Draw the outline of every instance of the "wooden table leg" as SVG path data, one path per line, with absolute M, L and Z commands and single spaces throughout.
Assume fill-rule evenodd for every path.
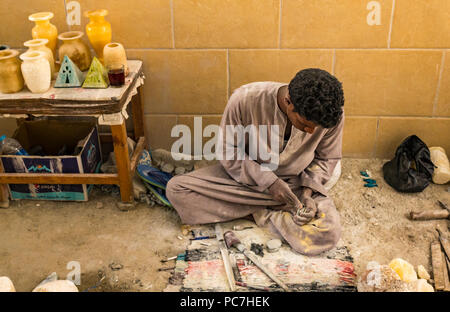
M 123 121 L 121 125 L 112 125 L 111 128 L 112 135 L 117 168 L 119 177 L 119 183 L 122 202 L 124 204 L 133 204 L 133 190 L 132 179 L 130 169 L 130 160 L 128 152 L 127 135 L 125 123 Z M 119 205 L 119 208 L 125 207 Z
M 9 198 L 8 189 L 6 184 L 0 184 L 0 208 L 8 208 L 9 206 Z M 4 171 L 3 166 L 1 160 L 0 161 L 0 173 L 3 173 Z
M 144 136 L 144 122 L 143 120 L 144 116 L 142 102 L 143 104 L 143 95 L 142 86 L 137 89 L 138 94 L 133 97 L 132 100 L 132 115 L 134 127 L 134 138 L 136 142 L 140 139 L 139 138 Z

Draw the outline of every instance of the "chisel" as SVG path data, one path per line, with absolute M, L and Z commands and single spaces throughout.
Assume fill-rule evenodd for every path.
M 241 252 L 249 259 L 270 278 L 276 283 L 284 290 L 287 292 L 290 292 L 290 290 L 286 284 L 285 284 L 278 278 L 256 258 L 256 255 L 251 252 L 252 251 L 247 250 L 245 246 L 243 245 L 232 231 L 228 231 L 224 233 L 225 242 L 228 248 L 232 246 L 239 250 Z
M 227 249 L 224 243 L 224 236 L 223 231 L 221 225 L 217 223 L 215 226 L 216 239 L 217 238 L 220 251 L 224 264 L 225 271 L 229 285 L 231 291 L 236 291 L 236 287 L 232 269 L 229 257 L 229 254 Z

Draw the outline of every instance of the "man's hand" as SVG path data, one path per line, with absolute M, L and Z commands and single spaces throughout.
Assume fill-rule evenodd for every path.
M 269 193 L 272 195 L 273 199 L 285 205 L 278 209 L 283 210 L 289 211 L 295 214 L 297 210 L 302 208 L 302 204 L 295 194 L 292 191 L 289 187 L 287 183 L 280 179 L 277 179 L 268 189 Z
M 298 210 L 296 214 L 293 219 L 296 224 L 303 225 L 309 222 L 314 218 L 317 213 L 317 208 L 314 200 L 312 197 L 313 192 L 311 188 L 304 187 L 302 191 L 301 190 L 300 200 L 303 204 L 303 208 Z

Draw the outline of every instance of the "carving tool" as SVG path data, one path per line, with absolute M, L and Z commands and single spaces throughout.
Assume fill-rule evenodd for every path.
M 234 253 L 229 253 L 229 256 L 232 269 L 235 281 L 238 282 L 242 282 L 242 280 L 239 269 L 237 265 L 236 259 L 234 255 Z
M 246 283 L 236 281 L 236 285 L 243 287 L 255 289 L 257 290 L 270 291 L 270 288 L 262 286 L 256 285 L 249 285 Z
M 236 287 L 232 269 L 228 252 L 224 242 L 224 236 L 222 228 L 220 224 L 216 222 L 215 228 L 216 238 L 218 241 L 218 243 L 220 251 L 223 261 L 226 274 L 229 286 L 231 291 L 236 291 Z
M 216 235 L 211 235 L 213 236 L 204 236 L 192 238 L 189 239 L 192 241 L 199 240 L 203 240 L 207 239 L 216 238 Z
M 255 254 L 248 250 L 246 248 L 240 241 L 232 231 L 227 231 L 224 235 L 225 241 L 228 248 L 233 246 L 241 252 L 250 260 L 270 278 L 276 283 L 284 290 L 287 292 L 290 292 L 290 290 L 286 284 L 285 284 L 278 278 L 267 268 L 258 260 Z
M 439 240 L 447 258 L 450 259 L 450 242 L 443 234 L 439 228 L 436 228 L 437 231 L 439 235 Z

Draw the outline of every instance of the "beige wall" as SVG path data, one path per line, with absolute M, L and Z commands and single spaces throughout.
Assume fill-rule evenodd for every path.
M 145 85 L 145 114 L 151 147 L 169 148 L 174 139 L 170 138 L 170 129 L 177 123 L 193 125 L 193 116 L 208 116 L 202 124 L 218 123 L 229 96 L 233 89 L 247 82 L 267 80 L 288 82 L 298 70 L 307 67 L 319 67 L 329 71 L 343 82 L 347 118 L 344 137 L 344 155 L 354 157 L 391 157 L 400 141 L 409 134 L 418 134 L 429 146 L 441 145 L 450 153 L 450 1 L 445 0 L 232 0 L 80 0 L 81 11 L 103 7 L 110 11 L 109 19 L 113 28 L 113 40 L 125 44 L 129 58 L 143 60 L 147 79 Z M 2 0 L 0 18 L 5 26 L 0 28 L 1 41 L 14 47 L 21 47 L 23 42 L 30 38 L 32 23 L 27 20 L 28 14 L 49 10 L 55 13 L 54 23 L 60 32 L 68 30 L 64 23 L 64 0 Z M 369 25 L 372 7 L 367 8 L 369 3 L 379 4 L 380 25 Z M 71 29 L 83 29 L 88 19 L 82 16 L 82 25 Z M 1 120 L 0 130 L 6 126 Z

